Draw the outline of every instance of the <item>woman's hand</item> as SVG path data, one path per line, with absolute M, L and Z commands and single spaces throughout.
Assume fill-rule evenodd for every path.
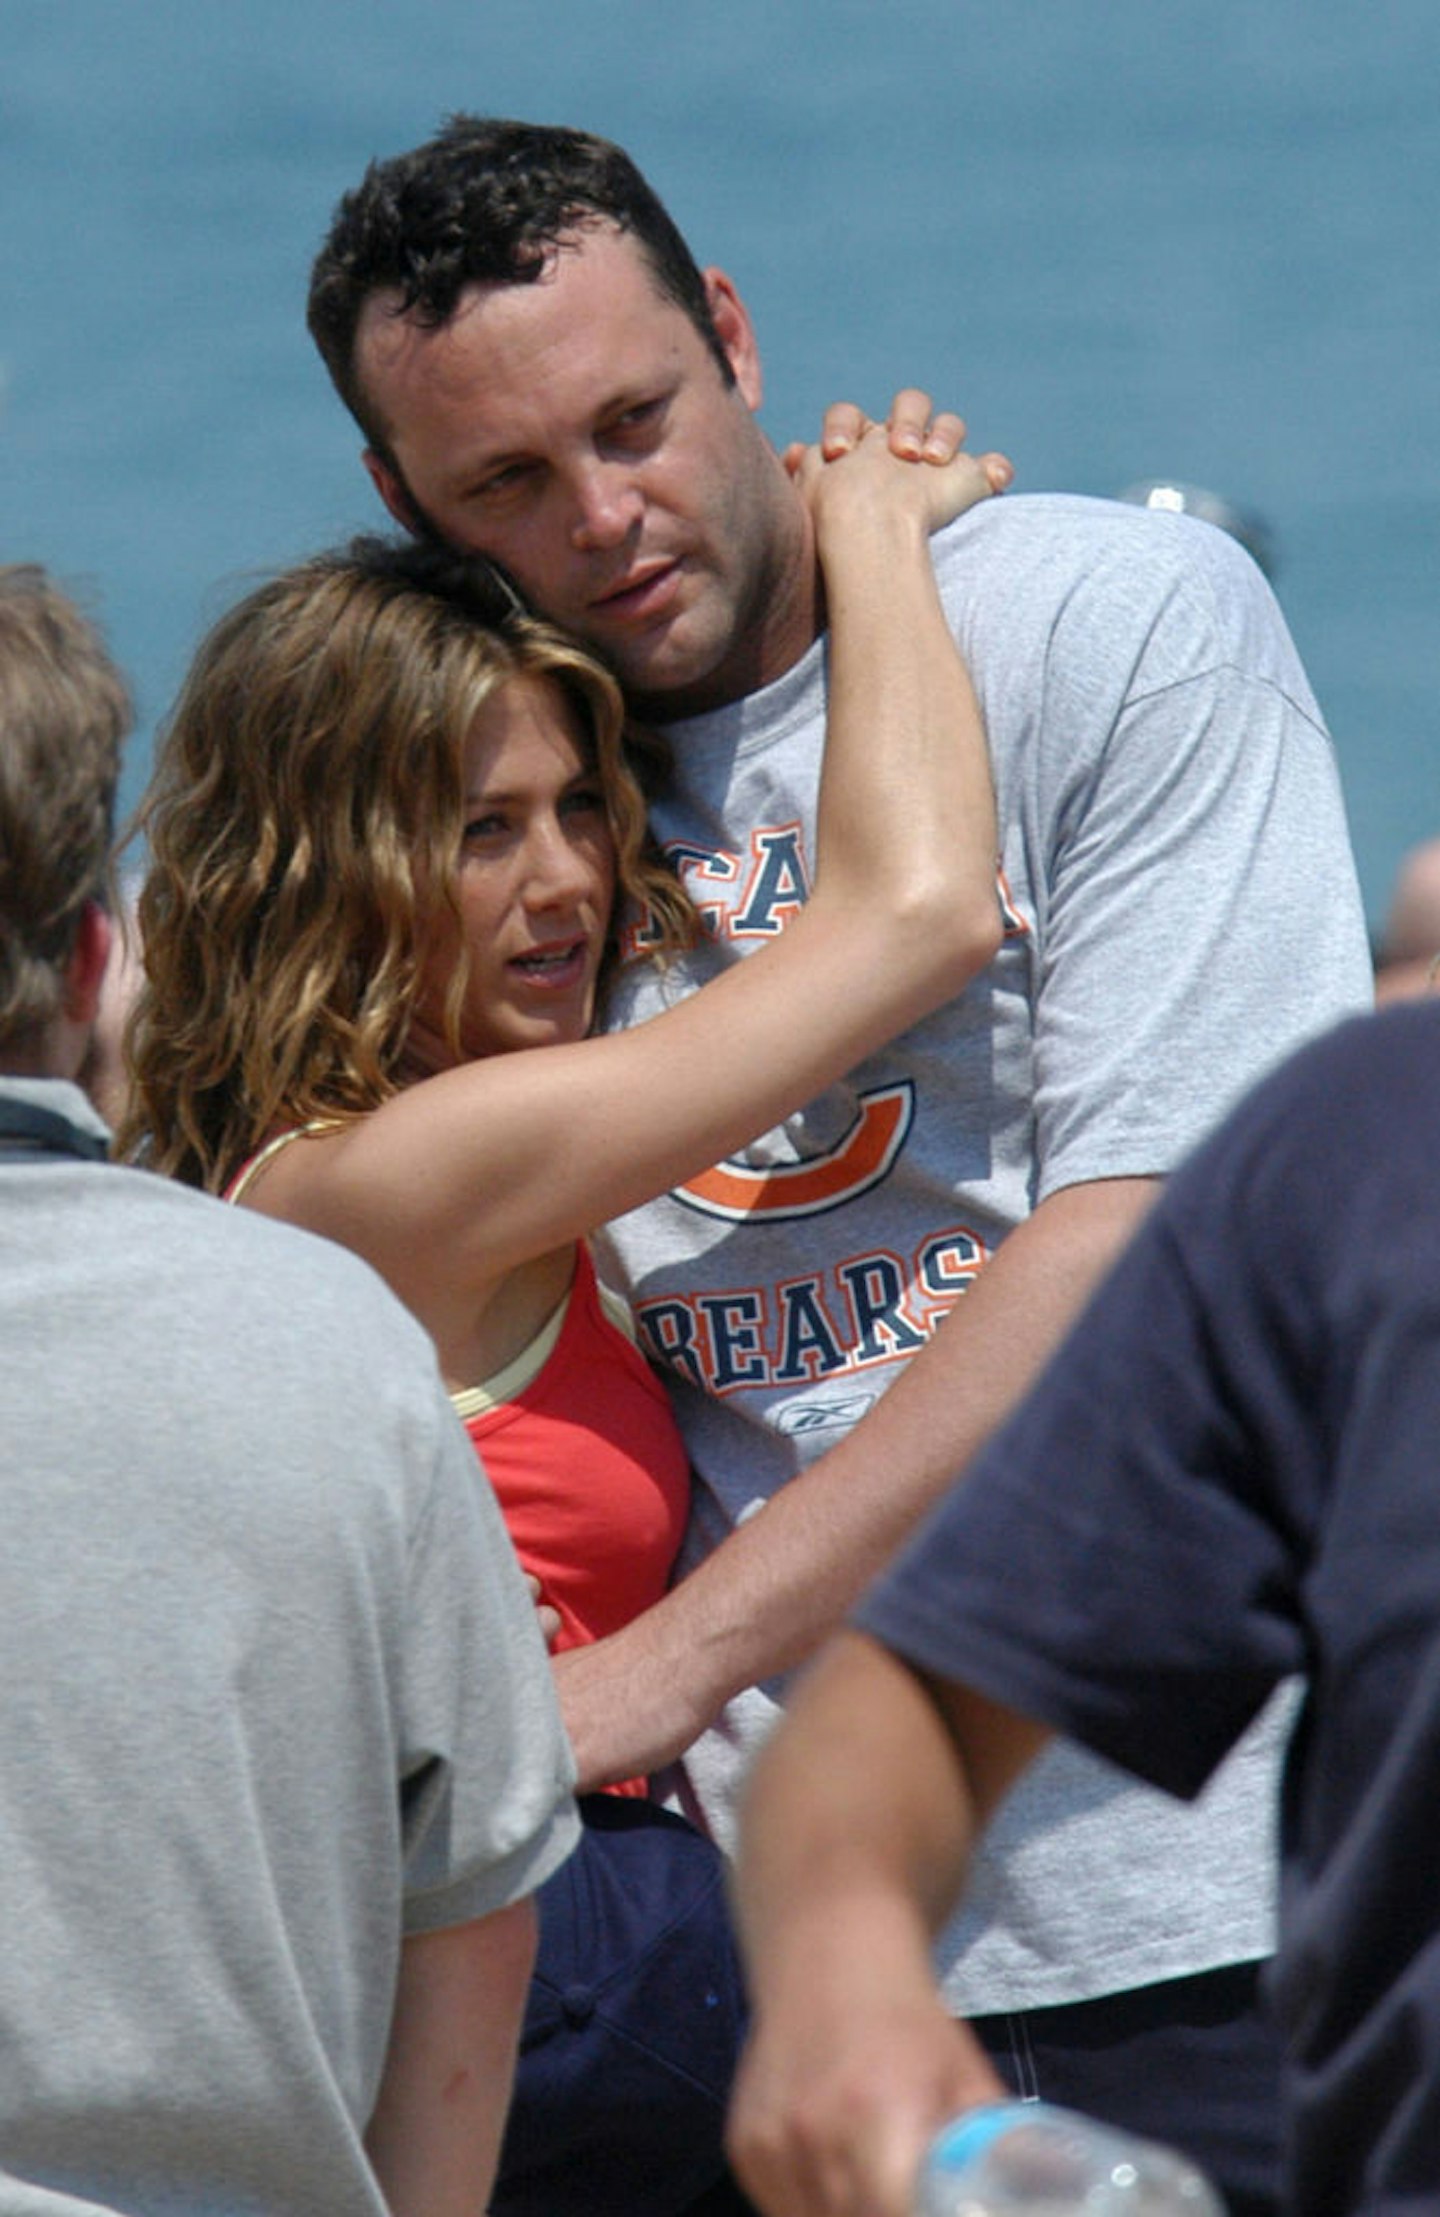
M 950 411 L 936 411 L 930 395 L 917 388 L 904 388 L 895 394 L 885 424 L 892 452 L 903 459 L 948 463 L 963 444 L 966 433 L 965 419 Z M 819 443 L 826 460 L 832 460 L 849 451 L 875 422 L 856 403 L 838 402 L 826 409 Z M 982 460 L 1004 462 L 1004 456 L 992 455 Z
M 939 417 L 909 460 L 897 451 L 894 424 L 836 421 L 845 414 L 843 405 L 828 412 L 831 439 L 811 446 L 793 445 L 783 456 L 786 468 L 811 509 L 822 563 L 845 550 L 849 536 L 875 527 L 912 526 L 927 536 L 981 500 L 1006 489 L 1014 474 L 1008 459 L 997 453 L 974 456 L 963 449 L 963 425 L 957 416 Z M 913 467 L 923 454 L 925 468 Z
M 903 460 L 948 464 L 963 447 L 967 427 L 963 418 L 952 411 L 936 411 L 931 396 L 919 388 L 904 388 L 894 395 L 884 426 L 890 451 Z M 824 460 L 833 461 L 852 451 L 877 423 L 857 403 L 836 401 L 825 410 L 818 449 Z M 1013 467 L 1003 454 L 991 452 L 977 458 L 989 478 L 991 491 L 1004 491 L 1013 479 Z M 793 442 L 782 457 L 793 475 L 798 458 L 807 451 L 805 442 Z

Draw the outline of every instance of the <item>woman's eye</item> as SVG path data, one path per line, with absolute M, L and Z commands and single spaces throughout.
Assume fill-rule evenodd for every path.
M 504 817 L 497 813 L 491 813 L 468 820 L 464 826 L 463 837 L 467 841 L 491 837 L 503 832 L 506 826 Z
M 566 814 L 604 812 L 604 795 L 598 787 L 586 787 L 578 789 L 566 796 L 563 805 Z

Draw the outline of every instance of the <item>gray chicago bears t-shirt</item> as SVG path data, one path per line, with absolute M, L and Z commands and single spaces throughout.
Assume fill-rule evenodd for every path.
M 611 1227 L 607 1256 L 671 1385 L 697 1478 L 689 1558 L 699 1557 L 858 1421 L 934 1332 L 1005 1236 L 1046 1196 L 1080 1181 L 1168 1172 L 1249 1083 L 1305 1037 L 1369 1001 L 1368 949 L 1331 744 L 1268 586 L 1235 542 L 1196 521 L 1076 497 L 1013 498 L 983 503 L 935 538 L 936 574 L 987 720 L 997 791 L 1005 941 L 993 966 L 957 999 L 739 1155 Z M 1240 1751 L 1195 1809 L 1181 1809 L 1068 1746 L 1052 1750 L 1001 1817 L 965 1919 L 947 1944 L 952 1999 L 968 2012 L 1072 2000 L 1263 1955 L 1272 1945 L 1270 1804 L 1277 1723 Z M 825 643 L 753 699 L 674 727 L 675 786 L 653 813 L 710 927 L 706 943 L 667 973 L 636 963 L 623 978 L 612 1020 L 633 1023 L 772 938 L 805 895 L 814 861 L 814 806 L 823 742 Z M 734 1790 L 782 1688 L 742 1695 L 686 1761 L 690 1786 L 718 1837 L 729 1838 Z

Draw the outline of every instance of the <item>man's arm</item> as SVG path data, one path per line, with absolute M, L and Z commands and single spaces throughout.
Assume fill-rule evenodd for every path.
M 949 2115 L 976 2102 L 1003 2098 L 1005 2090 L 964 2026 L 952 2020 L 935 1986 L 928 1947 L 963 1879 L 975 1838 L 1015 1777 L 1044 1742 L 1044 1729 L 961 1689 L 929 1687 L 881 1644 L 848 1632 L 828 1646 L 757 1762 L 744 1802 L 736 1897 L 754 2007 L 751 2041 L 739 2076 L 729 2126 L 729 2151 L 748 2193 L 774 2217 L 908 2217 L 917 2166 L 929 2138 Z
M 786 1485 L 661 1602 L 613 1637 L 556 1659 L 557 1684 L 584 1788 L 658 1767 L 685 1750 L 735 1692 L 806 1659 L 829 1633 L 1028 1386 L 1148 1208 L 1159 1181 L 1128 1177 L 1074 1185 L 1049 1197 L 1009 1236 L 922 1352 L 850 1435 Z
M 524 2001 L 536 1951 L 536 1921 L 532 1898 L 526 1897 L 476 1921 L 408 1937 L 403 1946 L 395 2010 L 384 2071 L 365 2146 L 393 2217 L 484 2217 L 494 2178 L 512 2084 Z

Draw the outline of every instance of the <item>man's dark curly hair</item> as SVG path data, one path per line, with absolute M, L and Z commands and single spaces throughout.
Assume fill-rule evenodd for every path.
M 426 145 L 370 166 L 360 186 L 342 199 L 311 272 L 307 324 L 340 396 L 377 453 L 394 463 L 355 369 L 356 335 L 365 301 L 378 290 L 398 291 L 406 311 L 437 327 L 449 320 L 466 285 L 478 282 L 529 283 L 539 278 L 557 241 L 604 223 L 634 235 L 650 264 L 659 291 L 680 306 L 710 348 L 728 385 L 735 379 L 710 313 L 703 278 L 677 227 L 628 155 L 609 141 L 573 129 L 457 114 Z

